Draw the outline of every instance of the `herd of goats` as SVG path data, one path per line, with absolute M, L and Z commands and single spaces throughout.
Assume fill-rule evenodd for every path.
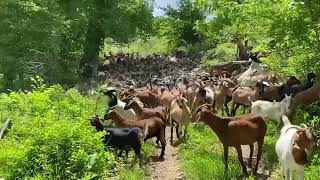
M 140 151 L 143 143 L 146 139 L 157 137 L 156 143 L 161 146 L 160 158 L 164 158 L 166 144 L 165 133 L 166 126 L 171 126 L 171 144 L 173 140 L 173 131 L 175 127 L 178 140 L 186 136 L 188 124 L 203 122 L 209 126 L 217 135 L 223 146 L 224 151 L 225 169 L 228 170 L 228 147 L 235 147 L 244 175 L 248 174 L 242 155 L 241 145 L 250 145 L 250 154 L 247 167 L 251 168 L 255 142 L 258 146 L 257 157 L 253 172 L 257 172 L 259 162 L 261 158 L 264 140 L 267 130 L 267 120 L 273 120 L 278 126 L 282 125 L 281 134 L 277 141 L 275 149 L 283 168 L 285 179 L 289 179 L 296 170 L 300 175 L 300 179 L 304 179 L 304 168 L 311 152 L 317 148 L 317 139 L 314 133 L 304 124 L 298 126 L 291 124 L 288 117 L 299 107 L 308 105 L 320 100 L 320 83 L 316 81 L 316 77 L 314 73 L 307 74 L 306 80 L 303 84 L 294 76 L 288 77 L 284 83 L 275 82 L 276 80 L 273 76 L 269 75 L 264 64 L 255 60 L 250 60 L 251 64 L 248 69 L 237 75 L 227 72 L 221 71 L 214 74 L 206 74 L 173 78 L 169 79 L 166 83 L 158 84 L 152 81 L 145 81 L 145 88 L 139 88 L 132 87 L 126 88 L 106 88 L 101 92 L 108 97 L 109 110 L 104 116 L 104 120 L 113 120 L 116 127 L 107 127 L 102 120 L 97 116 L 92 117 L 91 123 L 99 131 L 108 131 L 104 139 L 105 144 L 114 148 L 127 151 L 133 149 L 137 157 L 141 157 Z M 239 106 L 243 106 L 243 115 L 236 116 Z M 251 112 L 246 114 L 246 108 L 250 108 Z M 230 112 L 228 102 L 232 103 Z M 145 79 L 150 78 L 145 75 Z M 226 113 L 229 117 L 224 117 Z M 222 116 L 217 114 L 221 112 Z

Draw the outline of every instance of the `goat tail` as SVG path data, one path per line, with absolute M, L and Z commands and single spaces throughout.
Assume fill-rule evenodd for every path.
M 284 126 L 291 125 L 291 124 L 287 116 L 286 115 L 282 115 L 282 119 Z

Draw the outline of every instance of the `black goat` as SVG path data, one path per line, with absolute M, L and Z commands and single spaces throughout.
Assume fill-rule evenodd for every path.
M 287 96 L 293 95 L 293 96 L 298 93 L 310 88 L 311 87 L 312 87 L 315 81 L 316 75 L 313 73 L 308 73 L 307 76 L 307 80 L 305 85 L 296 87 L 286 87 L 288 88 L 282 87 L 281 92 L 282 90 L 281 99 L 281 100 L 284 99 L 285 95 L 289 95 Z
M 122 153 L 122 149 L 126 151 L 126 155 L 128 158 L 128 150 L 133 149 L 135 153 L 138 158 L 141 158 L 141 148 L 144 138 L 144 136 L 140 128 L 135 127 L 131 128 L 106 128 L 103 122 L 100 120 L 98 116 L 95 116 L 91 118 L 91 125 L 96 127 L 97 132 L 98 131 L 103 131 L 104 129 L 107 133 L 104 137 L 103 142 L 105 145 L 113 148 L 121 150 L 119 155 L 123 154 Z

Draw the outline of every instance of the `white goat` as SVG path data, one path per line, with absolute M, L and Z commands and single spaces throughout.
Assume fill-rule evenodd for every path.
M 286 114 L 289 113 L 290 109 L 289 109 L 291 102 L 292 97 L 286 95 L 284 99 L 280 102 L 272 101 L 274 102 L 260 100 L 253 102 L 252 103 L 251 108 L 251 112 L 253 113 L 257 113 L 262 114 L 266 116 L 270 119 L 275 120 L 278 124 L 279 125 L 281 121 L 281 117 Z
M 298 179 L 303 180 L 304 178 L 304 168 L 307 162 L 308 155 L 316 148 L 317 144 L 317 139 L 304 124 L 299 125 L 301 126 L 292 125 L 286 116 L 282 116 L 282 120 L 285 126 L 281 130 L 281 134 L 279 138 L 276 143 L 275 149 L 279 159 L 282 165 L 282 169 L 284 174 L 285 180 L 293 179 L 294 171 L 296 171 L 300 174 Z
M 138 119 L 136 114 L 132 109 L 124 110 L 126 103 L 120 100 L 117 96 L 116 89 L 114 88 L 108 88 L 106 92 L 103 93 L 108 97 L 108 104 L 109 108 L 114 107 L 113 111 L 117 112 L 119 114 L 125 119 L 136 120 Z
M 248 77 L 250 81 L 251 77 L 255 75 L 263 72 L 264 71 L 264 67 L 263 67 L 262 63 L 258 63 L 254 61 L 251 61 L 251 65 L 250 65 L 249 69 L 247 69 L 244 73 L 243 72 L 241 76 L 239 76 L 237 80 L 240 86 L 242 86 L 242 84 L 246 85 L 248 81 Z

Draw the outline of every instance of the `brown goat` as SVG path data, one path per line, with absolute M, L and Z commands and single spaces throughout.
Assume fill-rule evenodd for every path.
M 225 108 L 225 105 L 224 107 L 227 97 L 229 88 L 228 83 L 227 81 L 218 81 L 218 85 L 214 91 L 215 98 L 214 105 L 215 106 L 213 106 L 216 111 L 220 110 L 222 111 L 222 115 L 224 115 L 224 111 L 225 109 L 228 114 L 228 112 Z
M 254 90 L 247 90 L 239 88 L 235 90 L 234 91 L 232 95 L 232 109 L 231 116 L 235 116 L 236 112 L 240 105 L 247 106 L 245 107 L 251 106 L 251 104 L 250 100 L 253 101 L 254 101 L 258 100 L 261 95 L 262 91 L 263 91 L 263 87 L 262 83 L 259 82 Z
M 150 108 L 159 106 L 160 104 L 159 97 L 160 95 L 154 93 L 148 90 L 142 90 L 138 91 L 134 90 L 131 89 L 123 94 L 123 95 L 128 96 L 134 96 L 140 99 L 141 102 L 147 106 L 145 107 L 150 107 Z
M 196 92 L 197 86 L 186 86 L 186 90 L 184 91 L 182 95 L 186 98 L 188 102 L 187 104 L 190 108 L 191 107 L 194 99 L 196 95 Z
M 161 145 L 162 150 L 161 151 L 160 158 L 163 158 L 166 144 L 165 136 L 164 131 L 165 133 L 165 125 L 160 118 L 156 117 L 148 118 L 149 119 L 135 120 L 127 120 L 121 117 L 121 115 L 116 112 L 112 110 L 105 114 L 104 119 L 112 119 L 115 123 L 117 127 L 137 127 L 141 129 L 144 133 L 145 137 L 145 140 L 150 139 L 148 138 L 156 137 L 160 139 Z
M 258 143 L 258 147 L 257 162 L 254 169 L 255 174 L 257 171 L 259 162 L 261 158 L 262 152 L 262 147 L 264 142 L 264 138 L 267 130 L 267 126 L 264 119 L 261 115 L 255 114 L 250 114 L 243 116 L 227 118 L 223 118 L 216 115 L 212 113 L 209 109 L 208 105 L 205 105 L 198 107 L 191 117 L 191 121 L 194 122 L 202 121 L 209 126 L 217 135 L 219 139 L 223 146 L 224 150 L 225 170 L 229 169 L 228 168 L 228 147 L 235 147 L 237 151 L 238 155 L 238 160 L 240 161 L 244 174 L 248 175 L 246 167 L 243 161 L 241 145 L 250 145 L 250 155 L 249 159 L 248 166 L 251 167 L 254 145 L 252 145 L 256 142 Z
M 284 96 L 283 95 L 282 91 L 284 88 L 288 88 L 294 86 L 292 85 L 300 84 L 300 82 L 296 77 L 292 76 L 290 76 L 288 80 L 285 83 L 280 86 L 263 87 L 265 88 L 264 89 L 261 95 L 260 99 L 262 100 L 271 101 L 276 100 L 278 102 L 282 100 Z
M 200 106 L 204 104 L 208 104 L 206 103 L 213 105 L 214 103 L 214 93 L 213 88 L 212 88 L 209 86 L 204 86 L 202 85 L 197 88 L 195 97 L 194 97 L 191 108 L 193 110 L 199 106 Z
M 293 99 L 293 103 L 292 104 L 294 109 L 298 107 L 299 106 L 306 106 L 318 101 L 320 101 L 320 83 L 316 83 L 310 88 L 304 91 L 300 92 L 295 95 Z
M 141 119 L 153 118 L 151 117 L 156 117 L 160 118 L 163 122 L 165 125 L 166 123 L 166 119 L 165 108 L 161 106 L 159 106 L 155 108 L 145 108 L 141 107 L 137 101 L 133 100 L 128 100 L 128 101 L 124 107 L 124 110 L 132 109 L 136 114 L 139 121 Z
M 160 100 L 160 104 L 165 107 L 166 111 L 166 116 L 169 120 L 170 118 L 170 114 L 171 104 L 172 102 L 175 98 L 175 96 L 171 93 L 169 89 L 167 89 L 164 87 L 162 87 L 161 90 Z
M 186 135 L 187 129 L 190 122 L 190 119 L 191 111 L 187 104 L 187 100 L 184 98 L 180 96 L 176 96 L 178 97 L 172 102 L 172 108 L 170 112 L 171 120 L 172 120 L 171 133 L 171 144 L 173 141 L 173 123 L 174 121 L 177 125 L 176 130 L 176 134 L 179 140 L 182 133 L 182 129 L 184 125 L 184 138 Z

